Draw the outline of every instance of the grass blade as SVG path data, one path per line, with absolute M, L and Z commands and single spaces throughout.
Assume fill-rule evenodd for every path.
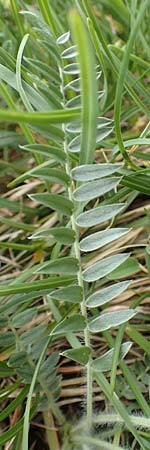
M 88 32 L 80 16 L 76 10 L 72 10 L 70 14 L 70 21 L 74 40 L 77 46 L 78 52 L 78 57 L 80 70 L 81 84 L 82 112 L 82 130 L 81 137 L 80 160 L 80 164 L 86 164 L 92 162 L 94 154 L 96 143 L 96 130 L 98 110 L 97 97 L 97 85 L 96 78 L 95 61 L 93 49 L 89 37 Z

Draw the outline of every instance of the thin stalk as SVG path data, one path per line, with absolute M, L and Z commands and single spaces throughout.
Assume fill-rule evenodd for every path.
M 75 210 L 71 217 L 71 222 L 72 228 L 75 233 L 75 237 L 74 248 L 75 256 L 79 262 L 79 270 L 77 276 L 78 281 L 78 285 L 82 288 L 83 295 L 83 299 L 81 305 L 81 313 L 84 317 L 87 324 L 87 311 L 85 297 L 84 284 L 82 274 L 81 261 L 79 241 L 79 232 L 76 223 L 75 214 Z M 86 415 L 87 419 L 86 424 L 87 429 L 90 430 L 92 426 L 93 403 L 92 400 L 92 388 L 93 380 L 91 360 L 91 355 L 87 364 L 87 379 L 86 402 Z M 66 155 L 66 162 L 65 166 L 67 175 L 72 179 L 71 174 L 70 159 L 68 149 L 67 137 L 65 124 L 63 124 L 62 127 L 64 134 L 64 151 Z M 61 89 L 63 97 L 63 106 L 65 107 L 64 81 L 62 68 L 60 66 Z M 90 334 L 87 327 L 84 330 L 84 337 L 85 345 L 90 348 Z M 68 196 L 71 201 L 74 202 L 73 194 L 74 186 L 71 180 L 68 190 Z
M 79 435 L 80 436 L 76 436 L 74 440 L 75 440 L 75 442 L 91 444 L 91 446 L 93 446 L 101 449 L 102 450 L 125 450 L 125 448 L 119 446 L 100 439 L 96 437 L 85 436 Z M 86 446 L 85 449 L 87 448 Z
M 101 414 L 97 416 L 94 416 L 93 420 L 95 424 L 102 425 L 107 423 L 108 425 L 111 424 L 123 424 L 126 428 L 126 424 L 121 416 L 117 414 L 113 413 L 109 414 Z M 150 425 L 150 421 L 149 418 L 143 416 L 129 415 L 129 418 L 136 428 L 140 428 L 149 429 Z
M 20 17 L 19 12 L 19 6 L 17 5 L 17 1 L 15 0 L 10 0 L 10 3 L 12 11 L 16 24 L 18 28 L 19 33 L 22 39 L 24 35 L 24 29 L 23 24 Z
M 115 389 L 116 378 L 117 368 L 119 356 L 121 345 L 125 329 L 125 324 L 121 325 L 118 332 L 116 337 L 114 349 L 112 361 L 111 373 L 110 386 L 111 392 L 111 396 L 112 396 Z
M 49 447 L 50 450 L 60 450 L 60 446 L 58 438 L 57 431 L 56 432 L 53 416 L 51 410 L 47 410 L 49 411 L 44 411 L 43 414 L 44 422 L 46 426 L 46 431 L 47 439 Z
M 45 21 L 49 26 L 52 30 L 55 36 L 57 37 L 57 29 L 56 25 L 52 12 L 51 8 L 48 1 L 46 0 L 38 0 L 38 4 L 42 14 Z

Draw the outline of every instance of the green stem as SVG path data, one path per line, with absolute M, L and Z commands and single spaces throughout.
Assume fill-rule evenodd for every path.
M 51 410 L 47 410 L 49 411 L 44 411 L 43 414 L 44 421 L 46 428 L 47 442 L 48 440 L 49 448 L 51 450 L 60 450 L 60 447 L 57 432 L 55 428 L 55 426 L 53 416 Z
M 57 29 L 56 25 L 52 12 L 51 8 L 49 4 L 48 0 L 38 0 L 38 4 L 44 19 L 46 23 L 47 23 L 54 34 L 54 36 L 58 37 L 57 36 Z
M 77 276 L 78 280 L 78 284 L 82 289 L 83 295 L 83 299 L 81 305 L 81 313 L 84 317 L 87 324 L 87 311 L 85 297 L 84 284 L 82 274 L 81 258 L 80 254 L 79 237 L 79 232 L 76 223 L 75 214 L 75 210 L 71 217 L 71 224 L 73 229 L 75 233 L 75 237 L 74 248 L 75 256 L 79 262 L 79 270 Z M 87 379 L 86 402 L 86 413 L 87 419 L 86 424 L 87 430 L 91 431 L 90 430 L 92 426 L 93 403 L 92 400 L 92 387 L 93 379 L 91 363 L 92 359 L 90 356 L 87 366 Z M 67 136 L 65 123 L 62 127 L 64 132 L 64 151 L 66 155 L 66 172 L 68 176 L 72 179 L 71 174 L 70 159 L 68 149 Z M 84 336 L 85 346 L 90 347 L 90 334 L 87 327 L 84 330 Z M 63 72 L 60 66 L 60 75 L 62 83 L 61 87 L 63 98 L 63 106 L 65 106 L 65 102 L 64 83 Z M 68 196 L 71 201 L 74 202 L 73 194 L 74 186 L 71 180 L 68 189 Z

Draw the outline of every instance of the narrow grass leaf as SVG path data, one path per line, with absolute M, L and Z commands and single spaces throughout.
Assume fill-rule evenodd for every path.
M 139 192 L 141 192 L 149 196 L 150 194 L 150 176 L 145 174 L 140 174 L 136 173 L 138 174 L 132 174 L 128 176 L 124 176 L 122 180 L 122 184 L 132 189 L 132 190 L 136 190 Z
M 143 146 L 144 145 L 148 145 L 149 147 L 150 143 L 150 138 L 145 138 L 139 137 L 141 138 L 136 138 L 128 140 L 123 142 L 123 144 L 125 148 L 134 146 L 135 145 L 139 145 L 137 146 L 141 145 Z M 113 149 L 113 155 L 117 153 L 119 151 L 119 147 L 117 144 Z
M 16 424 L 3 433 L 0 437 L 0 445 L 3 445 L 9 441 L 14 437 L 22 430 L 23 426 L 23 418 L 22 418 L 16 422 Z M 38 401 L 38 397 L 36 397 L 36 399 L 30 411 L 30 418 L 33 417 L 37 408 Z
M 26 385 L 21 391 L 19 395 L 6 407 L 4 409 L 0 414 L 0 421 L 4 420 L 7 417 L 18 407 L 21 405 L 26 396 L 28 392 L 28 388 Z
M 77 46 L 78 52 L 78 59 L 80 71 L 81 87 L 82 118 L 81 148 L 80 149 L 80 164 L 86 164 L 92 162 L 94 154 L 96 143 L 96 133 L 98 110 L 97 90 L 97 86 L 95 64 L 95 60 L 94 53 L 87 29 L 85 25 L 77 11 L 74 8 L 70 13 L 70 21 L 74 40 Z
M 75 119 L 80 116 L 80 108 L 71 108 L 63 110 L 58 110 L 47 112 L 36 112 L 38 111 L 30 112 L 15 111 L 5 110 L 0 109 L 0 121 L 4 122 L 16 123 L 16 122 L 20 123 L 24 123 L 29 122 L 27 123 L 38 125 L 47 124 L 65 123 Z
M 30 387 L 27 400 L 24 416 L 23 428 L 23 432 L 22 447 L 24 450 L 28 450 L 28 441 L 29 425 L 31 410 L 31 405 L 32 397 L 35 385 L 40 368 L 41 365 L 43 360 L 48 346 L 51 338 L 49 337 L 44 347 L 37 364 L 36 366 Z
M 146 450 L 145 446 L 143 442 L 143 438 L 140 436 L 131 420 L 126 408 L 125 407 L 121 402 L 118 397 L 116 393 L 113 393 L 112 398 L 111 398 L 111 394 L 110 385 L 103 374 L 98 372 L 94 371 L 94 377 L 97 383 L 103 390 L 103 391 L 110 402 L 110 397 L 112 401 L 112 403 L 115 408 L 115 409 L 119 414 L 123 420 L 125 422 L 128 429 L 133 435 L 137 441 L 140 445 L 142 450 Z
M 141 3 L 133 28 L 132 26 L 131 28 L 130 35 L 127 44 L 125 53 L 124 53 L 117 81 L 116 94 L 115 98 L 114 111 L 115 128 L 116 134 L 117 139 L 120 151 L 127 162 L 131 164 L 131 162 L 127 152 L 126 151 L 123 142 L 121 131 L 121 125 L 120 121 L 121 111 L 121 105 L 125 79 L 128 67 L 129 60 L 132 50 L 137 34 L 137 30 L 140 26 L 147 6 L 148 4 L 148 0 L 147 0 Z
M 57 27 L 55 21 L 55 19 L 53 15 L 52 8 L 51 8 L 49 3 L 48 0 L 38 0 L 38 4 L 40 8 L 42 14 L 45 21 L 53 32 L 56 37 L 58 33 Z
M 120 326 L 115 339 L 113 356 L 112 359 L 112 363 L 110 381 L 111 393 L 112 395 L 115 390 L 116 383 L 117 369 L 119 358 L 120 351 L 122 342 L 124 336 L 125 328 L 125 323 L 124 323 Z
M 16 61 L 16 81 L 19 94 L 25 107 L 28 111 L 33 111 L 33 108 L 29 101 L 27 96 L 23 87 L 21 75 L 21 67 L 23 55 L 24 49 L 29 37 L 29 34 L 26 34 L 23 38 L 19 47 L 19 48 Z
M 109 12 L 115 20 L 122 24 L 126 31 L 127 28 L 128 30 L 130 17 L 128 5 L 126 3 L 124 4 L 123 0 L 113 0 L 113 2 L 112 2 L 109 0 L 102 0 L 102 4 L 105 6 L 106 12 L 110 11 Z
M 150 341 L 149 341 L 143 336 L 141 332 L 138 331 L 135 327 L 130 325 L 126 327 L 126 332 L 132 340 L 138 344 L 140 348 L 142 348 L 146 353 L 150 354 Z
M 102 278 L 110 273 L 116 268 L 129 258 L 130 254 L 128 253 L 124 254 L 118 254 L 111 256 L 105 258 L 95 263 L 90 267 L 84 270 L 83 275 L 83 279 L 88 282 L 96 281 L 97 280 Z
M 17 285 L 8 286 L 8 284 L 4 285 L 1 286 L 0 291 L 0 296 L 8 295 L 13 294 L 17 294 L 22 293 L 22 294 L 35 291 L 39 291 L 43 289 L 48 289 L 58 287 L 63 285 L 67 285 L 75 281 L 75 277 L 71 277 L 67 276 L 68 277 L 55 277 L 43 280 L 31 282 L 27 281 L 29 282 L 19 283 L 18 281 Z
M 145 398 L 141 391 L 141 386 L 140 388 L 137 382 L 137 378 L 132 371 L 124 361 L 121 361 L 120 363 L 120 367 L 127 382 L 131 390 L 134 394 L 135 398 L 136 399 L 139 406 L 145 415 L 148 417 L 150 416 L 150 408 L 149 404 Z

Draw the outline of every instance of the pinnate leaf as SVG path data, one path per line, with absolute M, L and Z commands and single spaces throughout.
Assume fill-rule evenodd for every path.
M 77 259 L 73 257 L 66 257 L 62 258 L 58 258 L 58 259 L 46 262 L 45 263 L 40 265 L 40 269 L 39 267 L 35 272 L 35 273 L 50 274 L 62 274 L 62 273 L 66 274 L 73 275 L 77 273 L 79 269 L 79 263 Z
M 88 282 L 95 281 L 102 278 L 110 273 L 116 268 L 122 264 L 129 256 L 130 254 L 126 253 L 128 254 L 118 254 L 108 257 L 105 258 L 97 262 L 90 267 L 86 269 L 83 273 L 83 279 Z
M 113 358 L 114 348 L 111 349 L 103 355 L 95 359 L 92 364 L 94 371 L 104 372 L 109 371 L 111 370 Z M 121 345 L 119 357 L 119 361 L 123 359 L 125 359 L 124 358 L 130 349 L 132 345 L 132 342 L 126 342 Z
M 92 234 L 89 236 L 81 240 L 80 245 L 81 252 L 82 251 L 87 252 L 95 250 L 125 235 L 130 230 L 127 228 L 110 228 L 110 229 L 102 231 Z
M 83 346 L 73 349 L 69 349 L 63 352 L 62 355 L 72 360 L 84 365 L 88 363 L 89 358 L 90 354 L 90 348 L 85 346 Z
M 80 214 L 77 218 L 76 221 L 77 225 L 81 227 L 89 227 L 100 224 L 110 219 L 111 219 L 121 212 L 125 205 L 122 203 L 118 204 L 116 204 L 100 206 L 98 207 Z
M 71 215 L 73 210 L 73 203 L 68 199 L 63 196 L 61 196 L 54 194 L 44 193 L 40 193 L 42 194 L 33 194 L 28 196 L 33 200 L 38 202 L 43 205 L 47 206 L 47 207 L 55 210 L 65 215 Z
M 131 282 L 132 281 L 125 281 L 117 283 L 116 283 L 107 287 L 104 287 L 104 288 L 97 291 L 88 297 L 86 301 L 86 304 L 88 308 L 92 308 L 100 306 L 107 303 L 118 296 L 119 295 L 127 289 Z
M 73 316 L 67 317 L 58 324 L 52 331 L 51 335 L 58 335 L 65 334 L 68 332 L 73 331 L 71 332 L 83 331 L 86 325 L 85 320 L 83 316 L 79 314 L 74 314 Z
M 96 318 L 91 320 L 88 327 L 90 331 L 94 333 L 98 333 L 111 328 L 117 327 L 122 324 L 126 322 L 132 318 L 137 314 L 137 311 L 132 309 L 127 309 L 125 310 L 120 310 L 113 312 L 103 314 L 100 316 Z
M 118 171 L 121 167 L 121 165 L 119 164 L 104 163 L 102 164 L 87 164 L 80 166 L 76 167 L 73 169 L 72 170 L 72 178 L 78 181 L 89 181 L 91 180 L 103 178 L 112 174 Z
M 120 177 L 115 177 L 113 178 L 108 178 L 104 180 L 95 181 L 84 184 L 86 185 L 81 186 L 74 191 L 74 199 L 77 201 L 89 201 L 100 196 L 102 196 L 106 193 L 110 191 L 116 187 L 119 183 L 121 179 Z

